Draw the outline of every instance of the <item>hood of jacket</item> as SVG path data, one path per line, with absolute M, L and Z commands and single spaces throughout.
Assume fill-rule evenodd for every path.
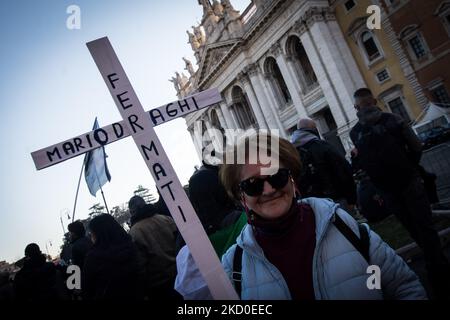
M 46 265 L 46 258 L 44 254 L 41 254 L 31 258 L 26 258 L 24 262 L 24 266 L 23 269 L 28 270 L 38 269 Z
M 363 125 L 370 125 L 374 124 L 381 118 L 382 114 L 382 113 L 381 109 L 375 106 L 373 107 L 368 107 L 362 108 L 357 112 L 357 116 L 359 120 L 359 122 Z
M 155 206 L 152 204 L 146 204 L 144 207 L 137 209 L 135 214 L 130 217 L 130 222 L 131 226 L 135 225 L 138 222 L 147 218 L 151 217 L 157 213 L 156 210 Z
M 291 137 L 291 143 L 295 146 L 303 146 L 309 142 L 315 140 L 320 140 L 318 136 L 311 131 L 307 129 L 301 129 L 294 131 L 294 132 Z

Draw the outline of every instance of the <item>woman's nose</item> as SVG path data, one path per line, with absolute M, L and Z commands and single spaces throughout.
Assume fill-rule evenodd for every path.
M 276 191 L 268 181 L 267 180 L 265 181 L 264 182 L 263 195 L 265 195 L 273 193 L 275 191 Z

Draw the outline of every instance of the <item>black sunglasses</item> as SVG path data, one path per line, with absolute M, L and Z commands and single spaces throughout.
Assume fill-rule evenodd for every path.
M 284 187 L 287 183 L 289 179 L 290 175 L 289 169 L 283 168 L 279 168 L 278 172 L 270 176 L 264 178 L 258 177 L 252 177 L 247 179 L 240 182 L 239 185 L 240 190 L 244 192 L 249 196 L 260 196 L 264 189 L 264 182 L 266 181 L 275 189 L 280 189 Z

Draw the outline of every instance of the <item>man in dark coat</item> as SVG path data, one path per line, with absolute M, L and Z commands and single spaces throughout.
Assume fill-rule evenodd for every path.
M 418 168 L 422 152 L 422 146 L 418 138 L 404 119 L 398 115 L 381 111 L 376 105 L 376 100 L 369 89 L 361 88 L 354 93 L 355 105 L 359 122 L 351 129 L 350 136 L 355 146 L 354 156 L 356 165 L 367 173 L 373 183 L 381 192 L 388 208 L 400 221 L 423 251 L 429 278 L 435 295 L 440 298 L 450 297 L 450 266 L 442 250 L 439 237 L 433 226 L 429 201 L 420 172 Z
M 10 275 L 9 272 L 0 272 L 0 303 L 3 302 L 9 302 L 14 301 L 14 288 L 10 279 Z
M 203 160 L 203 165 L 191 177 L 189 181 L 189 198 L 207 234 L 209 235 L 221 229 L 221 224 L 225 217 L 236 209 L 235 204 L 231 201 L 219 179 L 219 166 L 210 164 Z
M 14 287 L 15 295 L 18 300 L 33 301 L 41 301 L 62 300 L 67 298 L 64 284 L 61 277 L 52 263 L 46 262 L 46 258 L 42 253 L 38 245 L 34 243 L 30 243 L 25 249 L 25 259 L 23 268 L 17 273 L 14 279 Z
M 71 247 L 72 251 L 71 254 L 71 258 L 72 264 L 79 266 L 81 270 L 84 264 L 85 258 L 92 246 L 91 240 L 85 235 L 85 230 L 84 226 L 82 222 L 78 220 L 68 225 L 68 229 L 70 233 L 71 243 Z
M 139 268 L 136 248 L 130 237 L 111 215 L 107 214 L 103 214 L 97 216 L 90 221 L 89 228 L 93 242 L 93 246 L 86 257 L 82 277 L 81 289 L 83 298 L 87 300 L 139 300 L 143 298 L 141 285 L 142 281 L 141 274 Z
M 307 118 L 298 120 L 297 129 L 291 137 L 291 141 L 299 152 L 302 163 L 302 175 L 298 178 L 299 189 L 302 197 L 313 197 L 330 198 L 336 202 L 341 203 L 348 211 L 352 211 L 353 206 L 356 204 L 356 186 L 354 182 L 352 169 L 350 164 L 332 145 L 325 141 L 320 139 L 319 133 L 313 120 Z

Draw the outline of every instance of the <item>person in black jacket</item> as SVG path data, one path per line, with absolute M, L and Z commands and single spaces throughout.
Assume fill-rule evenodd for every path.
M 10 276 L 9 272 L 0 272 L 0 303 L 3 302 L 9 302 L 14 301 L 14 289 L 11 279 L 10 281 Z
M 143 293 L 140 284 L 142 273 L 138 266 L 137 255 L 137 251 L 130 237 L 111 215 L 107 214 L 102 214 L 92 219 L 89 226 L 93 246 L 86 257 L 82 277 L 81 289 L 83 298 L 87 300 L 131 300 L 142 299 Z
M 196 170 L 190 178 L 188 187 L 186 191 L 193 207 L 208 237 L 225 228 L 235 224 L 238 220 L 242 212 L 241 208 L 234 203 L 228 196 L 219 178 L 219 164 L 214 164 L 205 157 L 200 168 Z M 178 233 L 176 244 L 177 254 L 185 244 L 184 238 Z M 222 155 L 218 153 L 216 155 L 216 150 L 212 150 L 210 156 L 211 161 L 215 157 L 220 159 Z M 205 149 L 201 152 L 204 153 Z
M 92 242 L 85 234 L 85 229 L 83 223 L 78 220 L 73 222 L 68 225 L 68 229 L 70 233 L 71 247 L 71 264 L 77 265 L 82 270 L 84 264 L 85 258 L 92 246 Z
M 45 301 L 64 300 L 68 298 L 67 293 L 61 276 L 52 262 L 46 262 L 46 257 L 42 253 L 38 245 L 33 242 L 25 247 L 25 258 L 24 265 L 21 270 L 17 273 L 14 279 L 14 286 L 15 296 L 17 300 L 28 301 Z
M 450 266 L 442 250 L 439 237 L 432 224 L 430 204 L 418 166 L 422 153 L 422 145 L 417 137 L 405 120 L 398 115 L 381 111 L 376 105 L 376 100 L 368 88 L 360 88 L 354 94 L 355 105 L 359 122 L 351 129 L 350 136 L 355 146 L 353 153 L 356 165 L 368 175 L 373 183 L 382 194 L 388 208 L 400 221 L 423 251 L 430 283 L 437 298 L 450 297 Z
M 305 118 L 298 120 L 297 129 L 291 136 L 291 142 L 299 152 L 301 158 L 303 170 L 298 183 L 299 190 L 302 197 L 311 197 L 330 198 L 344 206 L 350 213 L 356 202 L 356 188 L 350 163 L 329 143 L 321 139 L 315 123 L 313 120 Z
M 222 184 L 219 179 L 219 166 L 217 165 L 210 164 L 203 160 L 203 164 L 191 177 L 189 181 L 189 188 L 188 192 L 190 201 L 200 220 L 207 234 L 209 235 L 221 229 L 221 224 L 225 217 L 236 209 L 236 206 L 228 196 Z M 214 150 L 211 156 L 215 156 Z

